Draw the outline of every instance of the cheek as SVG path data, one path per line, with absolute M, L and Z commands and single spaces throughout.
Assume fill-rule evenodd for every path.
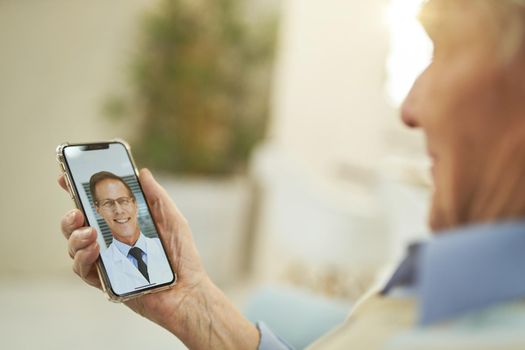
M 435 152 L 440 161 L 451 167 L 456 166 L 465 166 L 470 162 L 475 162 L 482 159 L 494 138 L 501 123 L 500 115 L 505 106 L 501 97 L 497 70 L 487 62 L 480 61 L 479 55 L 465 54 L 454 59 L 447 63 L 435 63 L 429 71 L 424 103 L 426 104 L 424 120 L 421 124 L 426 134 L 430 149 Z
M 434 221 L 432 226 L 437 227 L 452 226 L 462 221 L 468 210 L 469 199 L 476 188 L 477 178 L 494 140 L 499 123 L 499 115 L 503 107 L 497 91 L 497 77 L 489 67 L 466 59 L 453 61 L 447 66 L 436 65 L 428 73 L 428 84 L 425 96 L 426 101 L 425 118 L 421 124 L 425 132 L 430 150 L 436 154 L 435 190 L 432 216 Z
M 103 219 L 109 224 L 111 225 L 113 221 L 113 215 L 111 214 L 104 213 L 106 214 L 102 215 Z
M 464 133 L 468 135 L 469 131 L 476 131 L 483 128 L 486 123 L 494 119 L 501 104 L 498 97 L 499 75 L 497 68 L 488 60 L 484 61 L 480 53 L 474 54 L 466 53 L 447 63 L 441 63 L 441 67 L 437 69 L 435 89 L 429 98 L 436 99 L 436 106 L 443 124 L 448 128 L 451 135 Z

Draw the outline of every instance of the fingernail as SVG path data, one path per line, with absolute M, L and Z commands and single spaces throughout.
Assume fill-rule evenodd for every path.
M 76 213 L 76 211 L 72 211 L 67 214 L 67 223 L 69 224 L 73 224 L 75 219 Z
M 87 238 L 91 235 L 92 229 L 91 227 L 83 229 L 82 229 L 80 233 L 80 236 L 83 238 Z

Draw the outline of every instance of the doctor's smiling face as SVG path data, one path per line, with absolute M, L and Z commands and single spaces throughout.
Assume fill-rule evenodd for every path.
M 108 225 L 114 238 L 128 245 L 134 245 L 139 237 L 140 233 L 140 229 L 138 223 L 138 211 L 135 199 L 128 186 L 119 178 L 108 177 L 95 182 L 92 187 L 94 188 L 93 195 L 95 199 L 96 210 L 104 219 Z
M 433 175 L 435 184 L 430 225 L 434 231 L 446 229 L 465 224 L 515 218 L 525 215 L 525 187 L 523 181 L 525 177 L 525 90 L 525 0 L 465 0 L 430 0 L 425 3 L 420 18 L 434 45 L 433 61 L 415 82 L 402 108 L 402 120 L 410 127 L 421 128 L 425 135 L 429 154 L 433 162 Z

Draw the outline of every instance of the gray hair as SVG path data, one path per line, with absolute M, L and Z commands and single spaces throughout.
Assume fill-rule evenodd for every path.
M 525 49 L 525 0 L 482 0 L 484 1 L 475 0 L 485 4 L 489 13 L 495 14 L 496 24 L 496 30 L 497 38 L 501 44 L 500 51 L 505 62 L 512 60 L 515 56 Z
M 468 0 L 469 5 L 477 6 L 483 13 L 486 17 L 487 35 L 492 37 L 498 45 L 500 54 L 503 62 L 509 62 L 516 58 L 519 53 L 525 53 L 525 0 Z M 419 18 L 424 22 L 432 22 L 433 12 L 433 5 L 442 4 L 445 9 L 453 11 L 455 6 L 463 4 L 467 1 L 451 0 L 426 0 Z

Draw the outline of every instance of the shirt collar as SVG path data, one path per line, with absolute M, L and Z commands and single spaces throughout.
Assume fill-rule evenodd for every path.
M 113 243 L 122 254 L 127 257 L 130 249 L 133 247 L 137 247 L 141 249 L 145 254 L 146 252 L 146 241 L 142 233 L 143 232 L 141 232 L 137 241 L 134 246 L 131 246 L 124 243 L 114 238 Z
M 469 226 L 436 234 L 429 241 L 422 244 L 413 245 L 408 254 L 386 285 L 382 292 L 386 294 L 395 286 L 414 286 L 418 297 L 420 314 L 419 321 L 422 326 L 448 319 L 470 311 L 475 311 L 499 302 L 525 297 L 525 280 L 522 275 L 525 268 L 525 220 L 500 223 Z

